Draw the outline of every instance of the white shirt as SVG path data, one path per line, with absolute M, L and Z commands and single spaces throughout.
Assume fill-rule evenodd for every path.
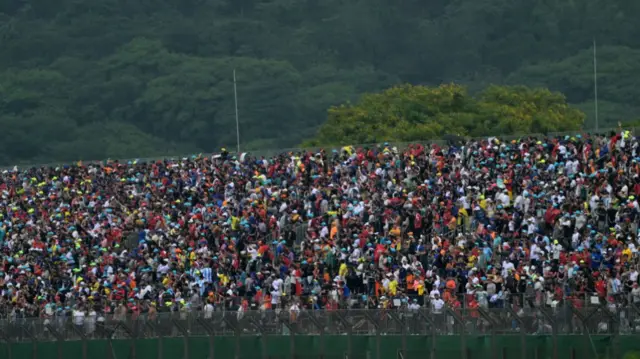
M 553 254 L 553 259 L 557 260 L 560 258 L 560 254 L 563 248 L 562 247 L 560 244 L 555 244 L 552 246 Z
M 633 299 L 633 302 L 637 304 L 638 303 L 640 303 L 640 287 L 636 287 L 631 290 L 631 294 Z
M 274 280 L 272 284 L 274 290 L 275 290 L 279 291 L 283 283 L 283 280 L 279 278 L 278 278 Z
M 434 285 L 434 289 L 431 290 L 430 295 L 429 295 L 431 299 L 435 299 L 436 295 L 438 295 L 439 297 L 440 293 L 439 290 L 435 288 L 435 287 Z
M 441 313 L 442 310 L 445 304 L 445 302 L 441 299 L 439 298 L 432 301 L 433 307 L 435 313 Z
M 281 295 L 279 290 L 275 290 L 271 292 L 271 304 L 274 305 L 278 304 L 280 296 Z
M 517 196 L 514 203 L 514 207 L 519 210 L 521 211 L 524 210 L 524 198 L 522 195 L 518 195 L 520 196 Z
M 204 317 L 205 319 L 209 319 L 212 318 L 214 309 L 214 307 L 211 303 L 207 303 L 204 308 Z
M 539 258 L 539 252 L 540 250 L 536 243 L 531 245 L 530 255 L 530 259 L 534 260 L 538 260 Z
M 73 321 L 75 325 L 83 325 L 84 323 L 85 314 L 83 311 L 77 310 L 73 312 Z
M 253 261 L 254 260 L 258 257 L 258 251 L 253 247 L 249 247 L 247 250 L 247 251 L 250 255 Z
M 94 309 L 88 314 L 87 319 L 87 324 L 90 328 L 94 328 L 97 318 L 97 314 Z
M 504 207 L 509 207 L 510 203 L 510 199 L 508 195 L 509 194 L 504 193 L 499 196 L 499 199 L 501 203 Z

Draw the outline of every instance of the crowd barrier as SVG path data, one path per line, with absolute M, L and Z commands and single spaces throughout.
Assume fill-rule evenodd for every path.
M 422 310 L 411 311 L 385 309 L 289 312 L 279 311 L 160 313 L 156 316 L 127 317 L 120 320 L 107 317 L 105 321 L 77 325 L 70 317 L 21 319 L 0 322 L 0 359 L 9 359 L 234 359 L 354 358 L 358 359 L 417 358 L 503 359 L 516 358 L 545 359 L 581 359 L 620 358 L 630 359 L 640 354 L 640 312 L 636 307 L 613 310 L 608 307 L 580 308 L 565 306 L 561 308 L 533 308 L 516 311 L 508 307 L 497 309 L 458 309 L 444 308 L 440 311 Z
M 323 337 L 317 336 L 226 336 L 202 337 L 98 340 L 0 344 L 0 358 L 13 359 L 324 359 L 517 359 L 619 359 L 631 359 L 640 358 L 640 348 L 637 337 L 594 336 L 589 338 L 578 335 L 560 336 L 555 342 L 552 336 L 527 336 L 524 341 L 513 336 L 503 335 L 493 338 L 486 336 L 478 336 L 463 338 L 459 336 L 439 336 L 433 337 L 421 335 L 361 336 L 342 336 L 328 335 Z

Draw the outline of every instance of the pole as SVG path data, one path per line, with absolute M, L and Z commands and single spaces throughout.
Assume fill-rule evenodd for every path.
M 238 108 L 237 91 L 236 76 L 236 72 L 234 68 L 233 73 L 234 94 L 235 106 L 235 119 L 236 123 L 237 145 L 237 152 L 239 155 L 240 151 L 240 138 L 239 123 Z
M 597 60 L 596 45 L 596 41 L 594 37 L 593 44 L 593 59 L 594 81 L 594 101 L 595 121 L 595 125 L 596 131 L 597 133 L 599 129 L 598 108 L 598 100 L 597 77 Z

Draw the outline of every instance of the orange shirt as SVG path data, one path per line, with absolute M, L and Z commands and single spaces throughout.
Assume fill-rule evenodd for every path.
M 330 232 L 330 238 L 333 240 L 336 235 L 337 235 L 338 231 L 338 230 L 337 226 L 332 226 Z
M 413 289 L 413 284 L 414 276 L 411 274 L 407 274 L 406 278 L 407 288 L 408 289 Z

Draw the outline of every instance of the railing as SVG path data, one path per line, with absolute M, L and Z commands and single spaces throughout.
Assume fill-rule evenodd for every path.
M 632 358 L 640 353 L 636 340 L 640 335 L 640 310 L 633 306 L 613 310 L 604 306 L 582 309 L 566 306 L 555 308 L 529 308 L 516 310 L 508 306 L 500 309 L 454 309 L 446 307 L 439 310 L 375 309 L 293 312 L 285 310 L 234 312 L 181 311 L 116 318 L 111 316 L 79 321 L 70 316 L 59 316 L 51 318 L 21 319 L 0 322 L 0 358 L 7 359 L 158 359 L 171 358 L 194 359 L 388 359 L 452 359 L 535 359 L 549 358 L 558 359 L 613 359 Z
M 328 311 L 324 310 L 292 312 L 287 310 L 194 312 L 180 311 L 142 315 L 135 317 L 128 315 L 121 319 L 109 316 L 79 321 L 72 316 L 55 316 L 51 318 L 28 318 L 1 321 L 0 335 L 3 340 L 11 342 L 98 339 L 213 336 L 294 335 L 494 335 L 584 334 L 589 335 L 640 335 L 640 309 L 634 305 L 613 309 L 603 306 L 580 309 L 567 305 L 556 308 L 526 308 L 515 310 L 509 306 L 496 309 L 479 308 L 455 309 L 446 307 L 438 311 L 430 309 L 360 309 Z

